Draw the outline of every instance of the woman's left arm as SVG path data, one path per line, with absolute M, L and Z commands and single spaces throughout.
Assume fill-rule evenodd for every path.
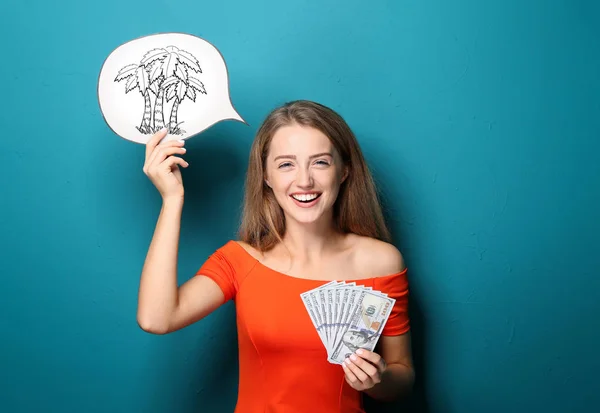
M 343 366 L 348 384 L 357 390 L 364 392 L 374 399 L 385 401 L 390 401 L 409 393 L 412 389 L 415 377 L 412 360 L 410 332 L 397 336 L 381 336 L 378 342 L 378 353 L 365 350 L 359 350 L 345 362 Z

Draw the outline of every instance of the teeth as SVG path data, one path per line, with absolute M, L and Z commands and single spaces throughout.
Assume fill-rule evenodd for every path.
M 303 194 L 301 195 L 292 195 L 292 197 L 298 200 L 303 202 L 307 202 L 315 199 L 316 197 L 317 199 L 318 194 L 314 194 L 306 195 L 308 194 Z

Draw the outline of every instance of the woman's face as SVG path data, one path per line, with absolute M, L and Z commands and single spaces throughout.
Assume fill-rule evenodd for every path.
M 274 135 L 271 141 L 265 167 L 267 184 L 271 187 L 278 202 L 286 216 L 286 221 L 291 219 L 303 224 L 313 223 L 318 221 L 325 216 L 330 219 L 330 213 L 339 192 L 339 188 L 345 177 L 344 169 L 340 157 L 328 137 L 318 130 L 313 128 L 294 124 L 280 128 Z

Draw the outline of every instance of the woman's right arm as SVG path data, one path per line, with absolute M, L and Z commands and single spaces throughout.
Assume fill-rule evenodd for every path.
M 144 331 L 156 334 L 164 334 L 180 329 L 197 321 L 208 315 L 223 303 L 224 295 L 216 283 L 207 277 L 195 276 L 178 288 L 177 281 L 177 263 L 181 218 L 184 196 L 182 179 L 179 166 L 188 167 L 187 162 L 175 155 L 185 153 L 182 142 L 175 141 L 158 144 L 167 133 L 163 131 L 154 135 L 146 144 L 146 161 L 143 169 L 161 194 L 163 202 L 141 275 L 138 298 L 137 322 Z

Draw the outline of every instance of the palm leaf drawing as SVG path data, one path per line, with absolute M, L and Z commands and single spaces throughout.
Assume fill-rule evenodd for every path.
M 140 91 L 142 95 L 146 95 L 148 86 L 149 86 L 150 81 L 148 72 L 145 69 L 141 64 L 137 69 L 136 73 L 136 77 L 138 81 L 138 86 Z
M 187 94 L 188 98 L 194 102 L 195 102 L 196 97 L 196 93 L 193 87 L 192 88 L 191 86 L 187 88 L 186 96 Z
M 195 78 L 190 76 L 188 79 L 188 81 L 191 87 L 192 87 L 199 92 L 203 94 L 207 94 L 203 83 L 199 80 Z
M 148 68 L 149 75 L 150 79 L 150 82 L 153 83 L 157 82 L 162 75 L 162 70 L 161 65 L 154 62 L 153 61 Z
M 165 77 L 169 77 L 170 76 L 175 75 L 176 70 L 179 62 L 178 57 L 175 53 L 169 53 L 164 59 L 162 62 L 162 72 Z
M 143 58 L 141 60 L 141 64 L 147 67 L 152 64 L 157 60 L 161 60 L 165 58 L 167 56 L 168 52 L 163 48 L 156 48 L 150 50 L 144 54 Z
M 137 88 L 144 98 L 144 111 L 141 123 L 137 128 L 143 133 L 147 133 L 150 129 L 151 115 L 151 103 L 148 88 L 150 81 L 149 76 L 143 65 L 129 64 L 120 69 L 115 78 L 116 83 L 126 79 L 125 94 Z
M 178 52 L 180 58 L 180 62 L 186 66 L 187 67 L 198 73 L 202 73 L 198 60 L 190 53 L 184 50 L 179 49 Z
M 184 65 L 180 64 L 176 67 L 174 75 L 181 80 L 181 81 L 186 82 L 188 77 L 188 73 L 187 70 Z
M 120 69 L 115 78 L 115 81 L 119 82 L 135 74 L 135 72 L 139 65 L 135 64 L 129 64 Z

